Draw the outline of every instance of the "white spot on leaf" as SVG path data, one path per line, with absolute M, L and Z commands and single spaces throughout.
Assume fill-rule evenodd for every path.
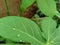
M 21 39 L 20 42 L 23 42 Z
M 16 28 L 13 28 L 13 30 L 16 30 Z
M 17 37 L 20 37 L 20 34 L 18 34 Z

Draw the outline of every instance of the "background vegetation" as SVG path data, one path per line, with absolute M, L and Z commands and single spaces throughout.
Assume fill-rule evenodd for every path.
M 0 0 L 0 45 L 60 45 L 60 1 L 58 0 Z

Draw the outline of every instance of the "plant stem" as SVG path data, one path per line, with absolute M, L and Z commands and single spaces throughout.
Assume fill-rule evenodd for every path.
M 8 4 L 8 0 L 5 0 L 7 11 L 8 16 L 10 16 Z

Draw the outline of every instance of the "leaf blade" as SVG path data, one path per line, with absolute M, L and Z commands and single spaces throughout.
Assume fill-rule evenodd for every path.
M 1 31 L 0 29 L 0 35 L 6 38 L 10 39 L 14 41 L 20 42 L 20 41 L 24 42 L 28 42 L 32 44 L 32 45 L 36 45 L 34 44 L 39 45 L 42 44 L 40 45 L 44 44 L 44 42 L 43 44 L 44 40 L 42 39 L 40 33 L 41 35 L 40 30 L 40 28 L 36 25 L 38 24 L 36 24 L 32 21 L 28 19 L 25 18 L 12 16 L 13 17 L 8 17 L 0 19 L 0 27 Z M 31 28 L 32 28 L 32 29 L 31 30 Z M 32 33 L 32 31 L 33 31 L 33 32 Z M 34 33 L 34 34 L 33 35 L 33 33 Z M 36 34 L 35 35 L 35 33 L 36 33 Z M 36 36 L 37 36 L 37 37 L 36 38 Z M 43 40 L 43 43 L 42 41 Z
M 56 8 L 56 4 L 54 0 L 48 0 L 50 1 L 46 0 L 44 0 L 40 1 L 42 0 L 37 0 L 37 3 L 39 8 L 42 12 L 43 13 L 47 16 L 53 17 L 56 13 L 57 9 Z M 44 4 L 43 5 L 43 3 L 44 3 Z M 54 6 L 54 7 L 53 8 L 53 6 Z

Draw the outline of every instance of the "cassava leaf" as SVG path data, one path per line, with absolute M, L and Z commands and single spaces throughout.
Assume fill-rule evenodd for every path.
M 20 6 L 20 9 L 23 13 L 26 9 L 27 8 L 35 2 L 35 0 L 22 0 L 22 2 Z
M 56 8 L 56 4 L 55 0 L 37 0 L 37 3 L 39 8 L 42 12 L 43 13 L 48 16 L 53 17 L 56 13 L 57 9 Z
M 1 18 L 0 21 L 0 34 L 1 36 L 9 39 L 13 41 L 20 42 L 28 42 L 32 44 L 30 45 L 40 45 L 44 44 L 45 39 L 44 41 L 43 38 L 42 39 L 40 28 L 36 25 L 38 24 L 36 24 L 32 21 L 28 19 L 22 17 L 10 16 L 9 17 Z

